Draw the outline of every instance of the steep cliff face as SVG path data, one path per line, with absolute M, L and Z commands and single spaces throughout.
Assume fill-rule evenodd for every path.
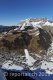
M 1 42 L 0 47 L 1 48 L 2 47 L 9 51 L 13 51 L 13 50 L 17 51 L 18 54 L 20 50 L 23 54 L 23 50 L 26 48 L 28 48 L 29 51 L 34 52 L 39 54 L 42 49 L 41 55 L 44 51 L 45 49 L 46 51 L 49 47 L 51 43 L 51 37 L 49 33 L 47 31 L 40 28 L 39 27 L 37 31 L 35 30 L 30 31 L 30 30 L 26 32 L 24 31 L 20 32 L 22 31 L 18 32 L 17 33 L 17 30 L 15 34 L 12 33 L 12 34 L 7 33 L 9 34 L 3 36 L 0 40 L 0 44 Z
M 39 33 L 40 31 L 39 38 L 40 38 L 39 43 L 46 51 L 48 49 L 52 41 L 51 40 L 51 36 L 47 31 L 40 28 L 39 29 Z

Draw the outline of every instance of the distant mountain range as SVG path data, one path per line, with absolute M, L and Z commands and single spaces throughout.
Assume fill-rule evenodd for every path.
M 37 27 L 41 28 L 44 28 L 45 30 L 45 27 L 47 31 L 47 28 L 50 28 L 50 25 L 53 30 L 52 26 L 53 28 L 53 21 L 49 20 L 46 18 L 29 18 L 24 20 L 23 20 L 19 22 L 16 26 L 6 26 L 0 25 L 0 32 L 11 31 L 9 30 L 15 29 L 13 30 L 18 30 L 22 31 L 22 30 L 35 29 L 35 30 L 39 28 Z M 52 32 L 53 32 L 53 31 L 52 30 Z
M 19 26 L 6 26 L 0 25 L 0 33 L 3 32 L 7 31 L 7 32 L 12 29 L 14 29 Z

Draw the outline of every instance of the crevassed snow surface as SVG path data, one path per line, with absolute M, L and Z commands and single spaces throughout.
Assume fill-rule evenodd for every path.
M 13 62 L 9 60 L 10 61 L 5 61 L 2 66 L 3 69 L 7 69 L 7 70 L 11 69 L 14 70 L 12 69 L 17 70 L 22 70 L 23 68 L 23 67 L 13 64 Z
M 24 49 L 26 59 L 26 63 L 30 66 L 34 65 L 33 64 L 36 60 L 32 57 L 30 56 L 28 50 L 26 49 Z

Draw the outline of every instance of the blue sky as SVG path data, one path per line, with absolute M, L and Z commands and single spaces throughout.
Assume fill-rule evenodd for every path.
M 38 17 L 46 17 L 50 19 L 53 19 L 53 0 L 0 0 L 0 25 L 15 25 L 21 20 L 31 17 L 37 18 Z

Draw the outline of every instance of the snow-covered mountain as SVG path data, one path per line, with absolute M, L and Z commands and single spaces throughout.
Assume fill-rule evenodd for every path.
M 10 30 L 7 32 L 2 32 L 0 36 L 0 54 L 1 52 L 0 57 L 0 63 L 2 66 L 2 68 L 7 69 L 14 69 L 19 70 L 17 69 L 21 70 L 26 69 L 34 70 L 39 68 L 44 69 L 45 69 L 46 73 L 48 73 L 53 74 L 53 21 L 48 20 L 47 18 L 30 18 L 25 20 L 24 20 L 17 24 L 18 27 L 15 28 Z M 49 66 L 50 65 L 52 66 Z
M 33 30 L 34 28 L 36 30 L 38 27 L 41 28 L 44 26 L 53 26 L 53 21 L 51 21 L 46 18 L 28 18 L 28 19 L 21 21 L 19 21 L 21 22 L 16 25 L 19 26 L 20 31 L 21 30 L 25 30 L 27 28 L 28 30 L 31 26 Z M 16 30 L 18 29 L 17 27 Z

